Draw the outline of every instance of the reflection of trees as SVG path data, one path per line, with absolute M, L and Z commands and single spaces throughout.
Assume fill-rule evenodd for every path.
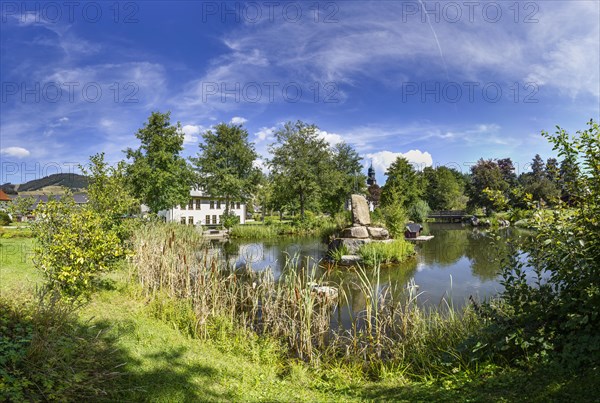
M 503 264 L 512 252 L 512 254 L 517 253 L 516 248 L 511 248 L 509 243 L 517 241 L 518 230 L 510 228 L 500 230 L 494 233 L 495 237 L 486 232 L 473 230 L 469 234 L 469 246 L 465 251 L 465 255 L 470 259 L 472 273 L 482 280 L 494 280 L 499 274 Z
M 439 264 L 444 266 L 452 264 L 456 262 L 465 254 L 465 250 L 469 246 L 468 234 L 471 230 L 455 225 L 446 225 L 441 224 L 437 225 L 430 225 L 430 231 L 434 238 L 418 246 L 417 249 L 422 259 L 423 263 L 428 264 Z

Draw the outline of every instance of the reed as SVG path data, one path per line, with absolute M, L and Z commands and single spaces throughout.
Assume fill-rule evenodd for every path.
M 364 263 L 368 266 L 373 267 L 379 264 L 399 263 L 405 260 L 410 256 L 414 255 L 414 245 L 402 239 L 396 239 L 391 242 L 372 242 L 361 246 L 358 252 Z
M 413 283 L 403 290 L 403 298 L 394 298 L 395 292 L 382 277 L 377 264 L 370 273 L 363 267 L 354 268 L 354 281 L 343 284 L 333 284 L 317 271 L 317 262 L 307 262 L 303 265 L 294 257 L 289 258 L 280 278 L 276 280 L 271 269 L 256 273 L 249 267 L 236 270 L 227 266 L 209 246 L 203 243 L 200 235 L 182 226 L 169 226 L 162 224 L 152 224 L 140 229 L 133 241 L 135 255 L 132 262 L 132 274 L 142 286 L 143 291 L 150 300 L 149 309 L 156 315 L 194 337 L 223 339 L 240 333 L 254 334 L 284 343 L 292 355 L 313 364 L 343 362 L 361 366 L 367 372 L 376 374 L 391 366 L 408 369 L 422 375 L 434 371 L 444 371 L 448 368 L 444 360 L 450 358 L 455 361 L 461 356 L 456 348 L 479 324 L 470 311 L 459 314 L 448 305 L 437 311 L 426 311 L 417 306 L 418 294 Z M 331 329 L 342 309 L 348 309 L 350 288 L 365 301 L 364 308 L 352 316 L 350 328 Z M 331 295 L 321 292 L 317 285 L 334 286 L 339 294 Z

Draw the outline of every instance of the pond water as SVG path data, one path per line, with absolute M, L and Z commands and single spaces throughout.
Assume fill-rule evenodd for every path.
M 399 293 L 406 289 L 406 285 L 413 281 L 418 287 L 420 305 L 437 305 L 442 303 L 442 299 L 451 300 L 455 307 L 462 306 L 471 295 L 481 300 L 497 294 L 502 288 L 498 274 L 501 266 L 501 260 L 508 257 L 510 249 L 507 241 L 517 241 L 526 235 L 525 231 L 514 228 L 501 229 L 492 232 L 458 224 L 429 223 L 424 225 L 426 233 L 434 235 L 433 240 L 417 243 L 416 256 L 400 264 L 383 267 L 379 276 L 381 287 L 386 287 L 394 293 Z M 340 283 L 351 284 L 357 280 L 356 274 L 350 269 L 343 267 L 332 267 L 327 260 L 327 246 L 315 237 L 282 237 L 268 240 L 232 240 L 217 246 L 219 253 L 231 264 L 241 268 L 247 265 L 258 271 L 271 267 L 276 278 L 286 269 L 286 261 L 295 258 L 305 270 L 319 263 L 318 274 L 324 276 L 324 281 L 336 284 Z M 372 273 L 371 280 L 376 281 Z M 348 290 L 352 295 L 352 286 Z

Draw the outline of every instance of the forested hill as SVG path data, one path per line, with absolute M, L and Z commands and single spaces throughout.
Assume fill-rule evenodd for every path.
M 1 186 L 2 190 L 9 194 L 15 194 L 16 192 L 33 191 L 39 190 L 49 186 L 60 186 L 74 190 L 86 189 L 88 185 L 88 178 L 85 176 L 73 173 L 59 173 L 57 174 L 53 174 L 43 178 L 33 180 L 22 184 L 16 185 L 8 183 Z

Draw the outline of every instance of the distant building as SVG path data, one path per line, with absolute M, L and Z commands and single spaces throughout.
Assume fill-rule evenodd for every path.
M 187 205 L 174 207 L 168 210 L 162 210 L 158 212 L 158 216 L 162 217 L 166 222 L 178 222 L 183 224 L 192 225 L 215 226 L 221 224 L 220 218 L 226 211 L 225 199 L 217 197 L 210 197 L 201 190 L 195 189 L 190 192 L 190 199 Z M 247 208 L 246 204 L 238 201 L 230 201 L 229 211 L 238 216 L 240 220 L 240 224 L 245 224 Z M 150 211 L 146 206 L 142 206 L 142 212 Z
M 375 175 L 375 171 L 371 162 L 371 164 L 368 170 L 367 185 L 369 186 L 378 184 L 377 183 Z
M 0 210 L 6 210 L 7 205 L 11 202 L 11 200 L 9 196 L 2 190 L 0 188 Z
M 24 196 L 19 194 L 20 195 L 11 195 L 11 202 L 21 197 L 26 197 L 32 199 L 32 203 L 28 211 L 24 214 L 20 214 L 13 218 L 15 221 L 20 222 L 32 221 L 35 220 L 34 212 L 40 204 L 44 204 L 53 199 L 60 200 L 65 194 L 49 195 L 46 194 L 42 195 L 29 196 L 29 195 Z M 86 193 L 77 193 L 72 195 L 76 206 L 80 206 L 84 205 L 88 203 L 88 197 Z

